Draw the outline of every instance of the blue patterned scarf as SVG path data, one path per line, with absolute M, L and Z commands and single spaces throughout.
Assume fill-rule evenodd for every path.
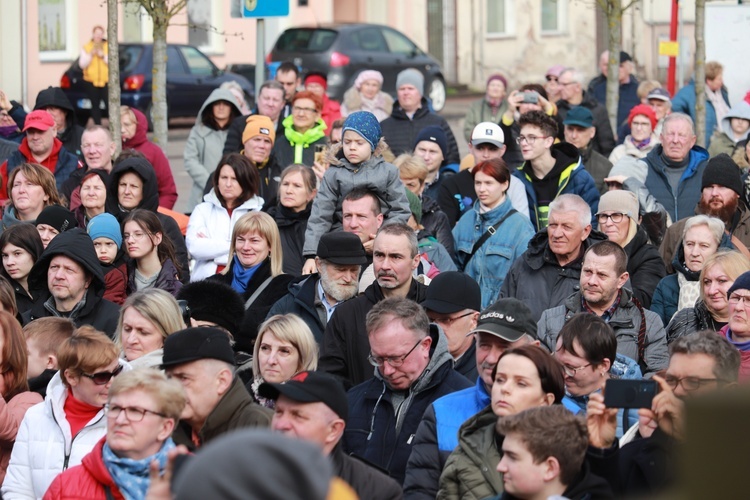
M 103 447 L 102 452 L 104 464 L 124 498 L 128 500 L 144 500 L 149 485 L 149 468 L 152 461 L 157 460 L 160 465 L 160 471 L 163 472 L 167 461 L 167 452 L 176 446 L 170 437 L 168 438 L 156 454 L 140 460 L 117 457 L 106 442 Z
M 263 262 L 249 268 L 244 268 L 240 262 L 238 257 L 236 254 L 233 259 L 232 272 L 233 276 L 231 286 L 233 289 L 242 295 L 246 292 L 247 285 L 257 270 L 262 264 Z

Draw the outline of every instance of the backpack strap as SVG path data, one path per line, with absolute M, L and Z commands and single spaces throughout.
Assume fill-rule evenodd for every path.
M 638 362 L 642 369 L 645 367 L 645 355 L 646 333 L 646 320 L 645 313 L 644 309 L 638 299 L 634 296 L 632 296 L 632 300 L 638 309 L 641 317 L 641 322 L 637 338 L 638 356 Z
M 497 223 L 489 227 L 475 243 L 466 261 L 467 263 L 474 255 L 489 238 L 496 233 L 498 228 L 513 214 L 517 213 L 517 209 L 511 208 Z
M 260 284 L 253 294 L 249 297 L 245 303 L 245 310 L 249 309 L 261 293 L 265 290 L 272 280 L 273 280 L 274 276 L 269 276 L 265 281 Z

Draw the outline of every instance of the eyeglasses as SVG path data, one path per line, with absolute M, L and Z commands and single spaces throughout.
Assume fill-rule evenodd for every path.
M 143 239 L 146 235 L 146 233 L 144 232 L 135 232 L 133 233 L 124 233 L 123 236 L 123 240 L 126 241 L 130 239 L 132 237 L 135 241 L 139 241 Z
M 132 422 L 139 422 L 143 420 L 146 413 L 153 414 L 161 417 L 166 418 L 164 414 L 143 408 L 133 407 L 123 407 L 116 405 L 104 404 L 104 410 L 107 417 L 115 421 L 124 410 L 126 419 Z
M 293 106 L 292 109 L 293 113 L 302 113 L 306 114 L 315 113 L 317 112 L 317 109 L 313 108 L 308 108 Z
M 82 373 L 83 376 L 88 378 L 92 380 L 96 385 L 106 385 L 112 378 L 116 376 L 121 372 L 123 368 L 122 366 L 119 366 L 111 372 L 99 372 L 92 374 Z
M 546 81 L 550 82 L 555 81 L 553 82 L 558 82 L 558 78 L 550 75 L 548 75 L 545 77 Z
M 587 367 L 591 366 L 591 362 L 586 364 L 575 368 L 565 365 L 563 365 L 565 375 L 569 377 L 575 377 L 578 371 L 579 371 Z
M 675 390 L 679 384 L 681 385 L 685 391 L 694 391 L 699 389 L 704 385 L 712 383 L 722 384 L 728 381 L 719 378 L 707 379 L 689 376 L 680 378 L 670 375 L 665 375 L 664 379 L 668 386 Z
M 451 317 L 443 318 L 430 318 L 430 322 L 442 324 L 449 327 L 458 320 L 474 314 L 474 310 L 464 314 L 456 317 L 450 318 Z
M 647 127 L 651 126 L 651 122 L 638 122 L 634 121 L 631 124 L 632 129 L 633 128 L 638 127 Z
M 558 81 L 559 85 L 563 86 L 567 86 L 572 85 L 578 82 L 573 81 L 567 82 L 562 82 Z
M 516 140 L 517 144 L 521 145 L 524 141 L 525 142 L 530 145 L 533 145 L 537 139 L 545 139 L 549 137 L 550 136 L 525 136 L 521 135 L 516 138 Z
M 600 224 L 605 224 L 609 218 L 612 222 L 616 224 L 622 222 L 623 218 L 626 215 L 622 213 L 618 213 L 614 213 L 608 214 L 603 213 L 597 214 L 597 219 Z
M 750 296 L 734 294 L 731 294 L 728 299 L 729 303 L 734 304 L 732 305 L 737 305 L 741 302 L 743 302 L 743 304 L 746 308 L 750 306 Z
M 368 356 L 368 362 L 373 366 L 378 367 L 382 367 L 386 362 L 392 367 L 397 368 L 403 365 L 405 360 L 422 342 L 425 338 L 421 338 L 404 356 L 388 357 L 379 357 L 373 356 L 371 352 Z

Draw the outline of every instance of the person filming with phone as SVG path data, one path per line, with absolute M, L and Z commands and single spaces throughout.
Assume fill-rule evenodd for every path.
M 618 408 L 605 406 L 605 396 L 599 393 L 590 395 L 587 407 L 587 425 L 589 433 L 589 450 L 586 456 L 593 472 L 607 479 L 617 497 L 650 497 L 674 484 L 675 462 L 675 449 L 684 438 L 685 422 L 685 401 L 699 395 L 737 387 L 740 363 L 740 353 L 724 338 L 709 329 L 678 338 L 671 344 L 669 365 L 664 375 L 652 377 L 658 386 L 658 391 L 648 407 L 638 410 L 638 424 L 627 433 L 628 438 L 633 433 L 633 440 L 624 444 L 616 438 Z

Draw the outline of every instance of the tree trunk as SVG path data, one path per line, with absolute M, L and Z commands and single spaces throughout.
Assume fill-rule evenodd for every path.
M 606 94 L 606 106 L 611 127 L 616 138 L 619 128 L 618 118 L 619 96 L 619 88 L 620 84 L 619 80 L 620 54 L 622 43 L 622 15 L 623 13 L 621 0 L 608 0 L 606 7 L 606 11 L 608 26 L 608 48 L 609 52 L 608 71 Z
M 119 66 L 118 14 L 118 5 L 117 0 L 107 0 L 108 24 L 108 96 L 109 126 L 116 147 L 115 156 L 118 155 L 121 149 L 121 135 L 120 112 L 121 92 Z
M 153 142 L 157 144 L 163 149 L 167 147 L 168 129 L 168 115 L 166 89 L 167 44 L 166 37 L 169 20 L 164 12 L 157 10 L 153 19 L 153 64 L 151 118 L 153 125 Z
M 702 147 L 707 147 L 706 140 L 707 133 L 713 132 L 706 130 L 706 106 L 705 83 L 705 0 L 696 0 L 695 3 L 696 12 L 695 17 L 695 40 L 696 44 L 694 68 L 694 72 L 696 99 L 696 106 L 695 108 L 697 144 Z

